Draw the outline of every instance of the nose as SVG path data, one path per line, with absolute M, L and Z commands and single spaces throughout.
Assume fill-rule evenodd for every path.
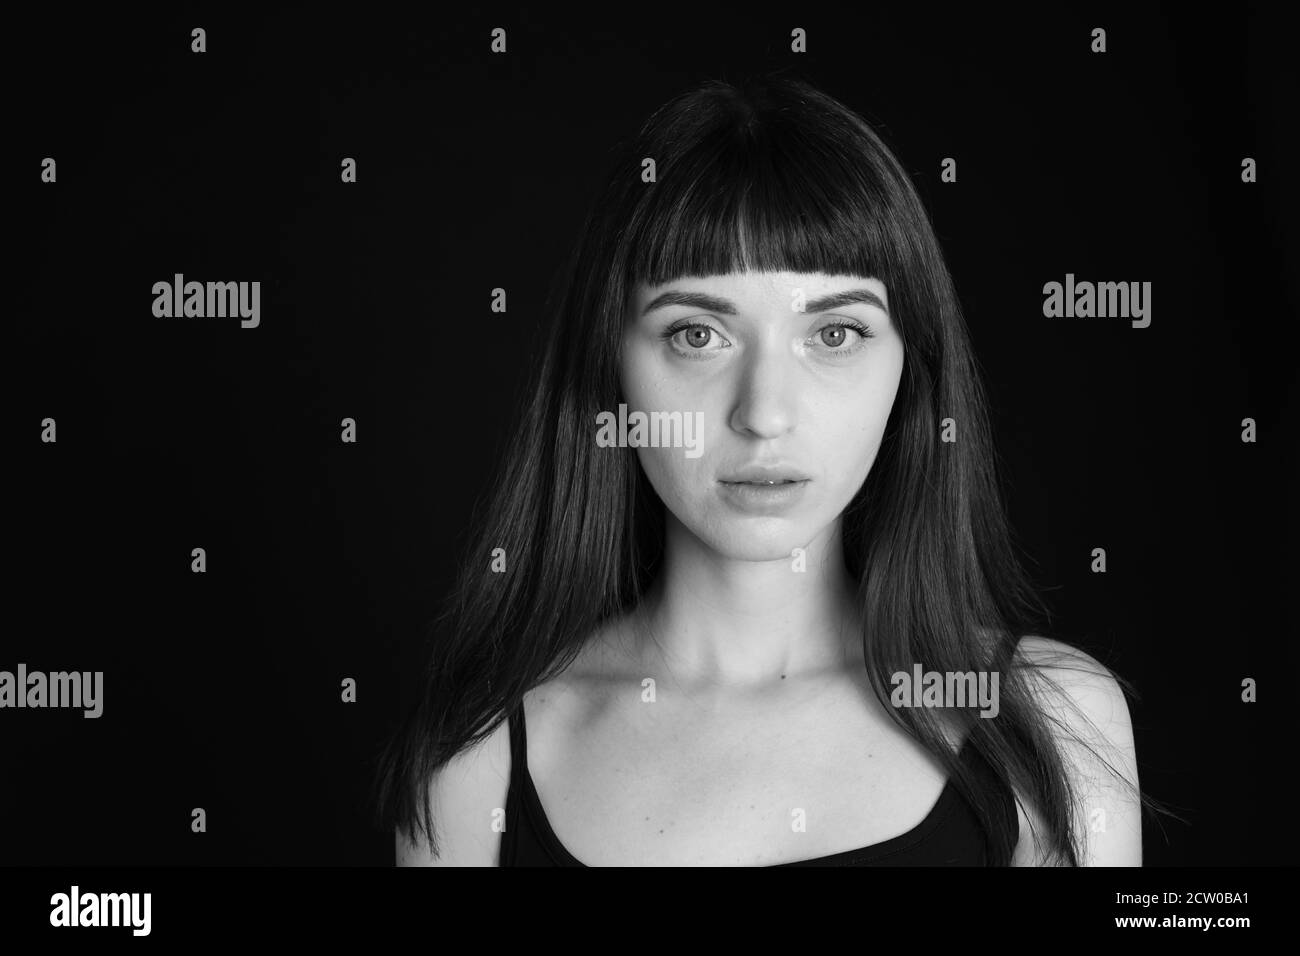
M 751 351 L 739 372 L 735 399 L 730 418 L 730 426 L 736 431 L 758 439 L 772 439 L 791 431 L 797 424 L 796 397 L 794 393 L 796 374 L 794 357 L 787 344 L 769 341 Z

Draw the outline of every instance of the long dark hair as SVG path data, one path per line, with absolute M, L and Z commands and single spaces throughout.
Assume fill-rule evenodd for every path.
M 599 625 L 634 608 L 663 561 L 663 507 L 631 448 L 598 448 L 594 439 L 595 415 L 623 401 L 617 369 L 624 311 L 636 284 L 751 270 L 785 270 L 876 277 L 885 284 L 904 345 L 904 372 L 876 462 L 843 516 L 844 563 L 859 585 L 865 657 L 873 688 L 887 711 L 939 760 L 985 824 L 996 864 L 1011 860 L 1016 824 L 999 813 L 947 739 L 931 709 L 889 707 L 892 673 L 998 671 L 1000 712 L 995 720 L 961 713 L 972 745 L 1038 809 L 1046 831 L 1038 840 L 1057 861 L 1077 866 L 1081 849 L 1071 822 L 1075 800 L 1047 716 L 1034 701 L 1031 683 L 1043 677 L 1014 653 L 1020 640 L 1047 617 L 1015 557 L 1000 498 L 982 388 L 954 285 L 923 204 L 898 161 L 862 117 L 803 81 L 772 73 L 734 85 L 713 80 L 664 104 L 622 150 L 549 304 L 551 327 L 545 351 L 494 491 L 476 515 L 470 554 L 435 629 L 438 640 L 421 698 L 383 752 L 376 782 L 377 826 L 422 837 L 438 852 L 429 786 L 435 770 L 494 731 L 531 688 L 564 671 Z M 959 440 L 940 441 L 940 422 L 953 418 Z M 497 548 L 505 549 L 505 573 L 490 569 Z M 642 180 L 646 158 L 655 160 L 655 180 Z

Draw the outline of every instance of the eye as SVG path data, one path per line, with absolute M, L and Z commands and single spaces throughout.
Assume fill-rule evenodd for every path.
M 828 326 L 821 330 L 820 336 L 823 343 L 833 348 L 837 347 L 845 343 L 848 338 L 848 327 L 835 325 L 837 326 Z
M 710 326 L 695 322 L 683 321 L 666 328 L 662 334 L 663 338 L 669 341 L 675 350 L 687 357 L 696 357 L 730 347 L 732 345 Z
M 702 326 L 691 326 L 677 334 L 684 336 L 684 343 L 692 348 L 697 349 L 704 348 L 709 342 L 714 333 L 709 328 Z
M 849 354 L 854 352 L 869 338 L 874 334 L 867 326 L 853 320 L 847 320 L 829 324 L 821 328 L 814 336 L 814 343 L 825 347 L 829 351 L 836 354 Z

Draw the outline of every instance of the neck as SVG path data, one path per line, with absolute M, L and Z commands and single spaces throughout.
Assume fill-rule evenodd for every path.
M 841 668 L 861 656 L 860 616 L 855 608 L 855 587 L 843 564 L 841 527 L 838 519 L 805 547 L 799 571 L 794 555 L 766 561 L 739 560 L 718 555 L 669 515 L 662 572 L 646 599 L 641 622 L 645 637 L 641 658 L 651 668 L 663 667 L 673 682 L 703 690 L 756 690 L 793 678 Z

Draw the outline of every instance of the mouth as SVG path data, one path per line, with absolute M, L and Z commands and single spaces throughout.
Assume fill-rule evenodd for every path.
M 786 464 L 760 464 L 756 463 L 740 467 L 719 478 L 720 482 L 725 485 L 741 485 L 761 487 L 769 487 L 805 483 L 810 480 L 808 476 L 794 466 Z
M 777 487 L 795 484 L 804 484 L 809 479 L 777 479 L 775 480 L 721 480 L 722 484 L 728 485 L 761 487 Z
M 811 479 L 801 476 L 769 477 L 733 476 L 718 481 L 719 492 L 725 502 L 732 508 L 740 512 L 755 515 L 772 515 L 786 512 L 796 507 L 803 498 L 806 487 L 810 484 Z

